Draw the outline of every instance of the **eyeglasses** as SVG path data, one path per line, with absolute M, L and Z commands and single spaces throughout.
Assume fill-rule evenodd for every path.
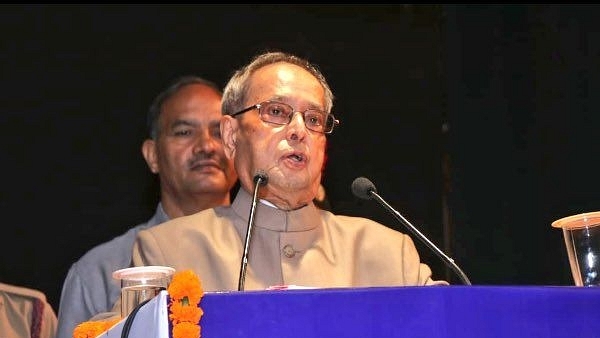
M 229 115 L 232 116 L 236 116 L 254 109 L 257 109 L 261 120 L 265 122 L 280 125 L 286 125 L 290 123 L 296 111 L 288 104 L 276 101 L 265 101 Z M 305 125 L 309 130 L 326 134 L 330 134 L 333 130 L 334 126 L 338 125 L 339 121 L 332 114 L 316 109 L 308 109 L 300 112 L 303 117 Z

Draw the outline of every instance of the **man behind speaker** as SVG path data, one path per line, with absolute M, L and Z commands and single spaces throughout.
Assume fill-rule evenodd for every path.
M 112 278 L 112 271 L 131 266 L 131 252 L 134 239 L 138 231 L 150 228 L 162 222 L 218 205 L 230 204 L 230 191 L 238 179 L 232 163 L 224 154 L 220 135 L 221 101 L 221 90 L 213 83 L 197 76 L 182 76 L 157 96 L 150 107 L 147 118 L 149 136 L 142 144 L 142 153 L 151 172 L 158 175 L 160 186 L 160 201 L 152 218 L 146 222 L 133 227 L 123 234 L 90 250 L 72 265 L 64 281 L 59 308 L 57 338 L 71 337 L 75 326 L 97 314 L 108 312 L 120 297 L 120 283 Z
M 257 56 L 247 65 L 236 71 L 224 89 L 221 128 L 226 155 L 233 160 L 240 180 L 241 188 L 230 206 L 221 206 L 176 219 L 138 233 L 134 246 L 133 259 L 135 265 L 168 265 L 178 270 L 193 269 L 200 277 L 205 291 L 236 290 L 238 286 L 240 260 L 244 251 L 244 240 L 248 227 L 257 174 L 268 176 L 266 185 L 257 187 L 259 202 L 255 211 L 254 232 L 250 243 L 245 290 L 258 290 L 281 285 L 296 285 L 310 287 L 408 286 L 444 284 L 448 282 L 433 280 L 431 269 L 421 262 L 415 246 L 410 237 L 369 219 L 339 215 L 317 208 L 313 201 L 318 192 L 326 151 L 327 138 L 339 121 L 331 114 L 333 95 L 325 78 L 319 70 L 305 59 L 283 52 L 270 52 Z

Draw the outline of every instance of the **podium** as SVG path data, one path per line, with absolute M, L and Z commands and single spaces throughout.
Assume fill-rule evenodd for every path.
M 600 288 L 567 286 L 451 286 L 392 287 L 311 289 L 206 293 L 200 304 L 205 313 L 200 321 L 202 338 L 297 338 L 311 338 L 340 337 L 348 338 L 465 337 L 528 337 L 600 337 Z M 164 291 L 140 309 L 129 332 L 129 338 L 170 338 L 170 332 L 167 308 L 168 294 Z M 120 338 L 124 320 L 99 337 L 108 338 Z

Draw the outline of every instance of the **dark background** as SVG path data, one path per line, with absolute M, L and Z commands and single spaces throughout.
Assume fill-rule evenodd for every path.
M 330 138 L 329 160 L 323 180 L 334 212 L 368 217 L 407 232 L 374 201 L 357 200 L 349 186 L 358 175 L 372 179 L 380 194 L 461 266 L 473 284 L 514 285 L 572 285 L 561 231 L 550 227 L 552 220 L 577 213 L 598 210 L 595 140 L 599 117 L 599 6 L 519 5 L 454 6 L 378 5 L 280 5 L 130 6 L 3 5 L 0 9 L 0 59 L 2 90 L 0 109 L 2 239 L 0 255 L 0 280 L 44 291 L 57 312 L 63 278 L 72 263 L 92 247 L 151 217 L 156 203 L 156 184 L 140 153 L 147 107 L 158 92 L 179 74 L 199 74 L 224 86 L 232 71 L 259 52 L 275 49 L 293 52 L 316 62 L 327 77 L 336 97 L 334 111 L 342 123 Z M 459 284 L 460 280 L 415 238 L 423 259 L 434 269 L 434 276 Z

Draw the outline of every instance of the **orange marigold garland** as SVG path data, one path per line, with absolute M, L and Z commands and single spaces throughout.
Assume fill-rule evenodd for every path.
M 121 319 L 119 318 L 112 319 L 103 321 L 89 321 L 83 322 L 76 326 L 73 332 L 73 338 L 94 338 L 111 328 L 114 325 Z
M 201 329 L 199 325 L 200 320 L 203 314 L 203 310 L 198 306 L 204 294 L 200 280 L 192 270 L 184 270 L 175 273 L 167 289 L 170 298 L 169 309 L 169 318 L 172 324 L 172 338 L 197 338 L 201 337 Z
M 201 337 L 201 333 L 200 326 L 196 324 L 194 324 L 190 322 L 181 322 L 173 326 L 173 337 Z

